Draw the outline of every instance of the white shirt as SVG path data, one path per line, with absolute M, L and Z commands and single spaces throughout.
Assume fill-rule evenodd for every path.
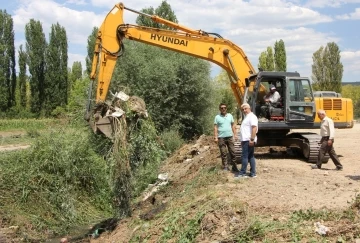
M 271 103 L 274 103 L 279 101 L 281 97 L 278 91 L 273 92 L 275 93 L 271 93 L 270 92 L 269 97 L 264 96 L 264 99 L 268 98 Z
M 329 139 L 334 139 L 335 134 L 334 123 L 332 119 L 326 116 L 325 116 L 321 122 L 320 133 L 320 134 L 322 137 L 327 136 L 329 136 Z
M 250 141 L 251 138 L 252 126 L 256 126 L 257 130 L 256 131 L 257 134 L 258 130 L 258 119 L 254 113 L 250 112 L 251 113 L 247 114 L 241 124 L 240 131 L 240 141 Z M 254 141 L 255 142 L 257 142 L 257 136 L 255 136 Z

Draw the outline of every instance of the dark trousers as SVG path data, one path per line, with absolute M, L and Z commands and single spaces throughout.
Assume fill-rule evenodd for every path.
M 329 153 L 329 155 L 333 162 L 337 168 L 341 168 L 343 167 L 339 160 L 339 159 L 334 149 L 333 145 L 334 141 L 333 142 L 331 146 L 328 145 L 328 141 L 329 137 L 322 137 L 321 142 L 320 140 L 321 145 L 319 150 L 317 164 L 318 168 L 321 168 L 322 162 L 326 153 Z
M 231 159 L 231 164 L 233 168 L 236 168 L 236 163 L 235 152 L 234 141 L 233 137 L 227 137 L 223 138 L 218 138 L 218 145 L 220 150 L 222 162 L 222 164 L 224 168 L 228 167 L 227 153 L 229 152 Z

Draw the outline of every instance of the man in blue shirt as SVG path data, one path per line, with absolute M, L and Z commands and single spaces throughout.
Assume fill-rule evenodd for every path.
M 218 144 L 220 150 L 222 162 L 223 170 L 229 170 L 228 165 L 227 154 L 228 150 L 231 158 L 231 164 L 232 168 L 231 168 L 233 172 L 239 172 L 237 168 L 235 154 L 234 139 L 235 141 L 235 126 L 233 116 L 227 112 L 227 108 L 226 104 L 222 103 L 219 106 L 220 114 L 216 115 L 214 122 L 214 139 Z

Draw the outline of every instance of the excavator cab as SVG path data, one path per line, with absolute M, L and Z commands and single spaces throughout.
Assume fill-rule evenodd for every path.
M 316 111 L 313 94 L 309 79 L 300 77 L 299 73 L 295 72 L 270 72 L 260 71 L 256 76 L 256 80 L 255 89 L 260 91 L 258 92 L 254 92 L 254 95 L 252 107 L 255 107 L 255 114 L 259 117 L 264 118 L 259 121 L 272 121 L 283 122 L 285 127 L 290 123 L 313 123 L 315 118 Z M 265 104 L 264 97 L 267 94 L 261 91 L 260 87 L 265 87 L 265 90 L 270 90 L 270 87 L 275 87 L 276 91 L 280 94 L 280 99 L 276 102 L 268 104 Z M 266 117 L 262 111 L 264 106 L 268 106 Z

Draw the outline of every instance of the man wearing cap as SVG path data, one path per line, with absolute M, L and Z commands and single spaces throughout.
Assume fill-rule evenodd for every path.
M 269 106 L 273 103 L 279 102 L 281 97 L 278 91 L 276 91 L 276 87 L 274 85 L 270 85 L 270 92 L 266 95 L 264 97 L 265 105 L 261 106 L 261 113 L 262 117 L 263 117 L 267 118 L 269 113 Z

